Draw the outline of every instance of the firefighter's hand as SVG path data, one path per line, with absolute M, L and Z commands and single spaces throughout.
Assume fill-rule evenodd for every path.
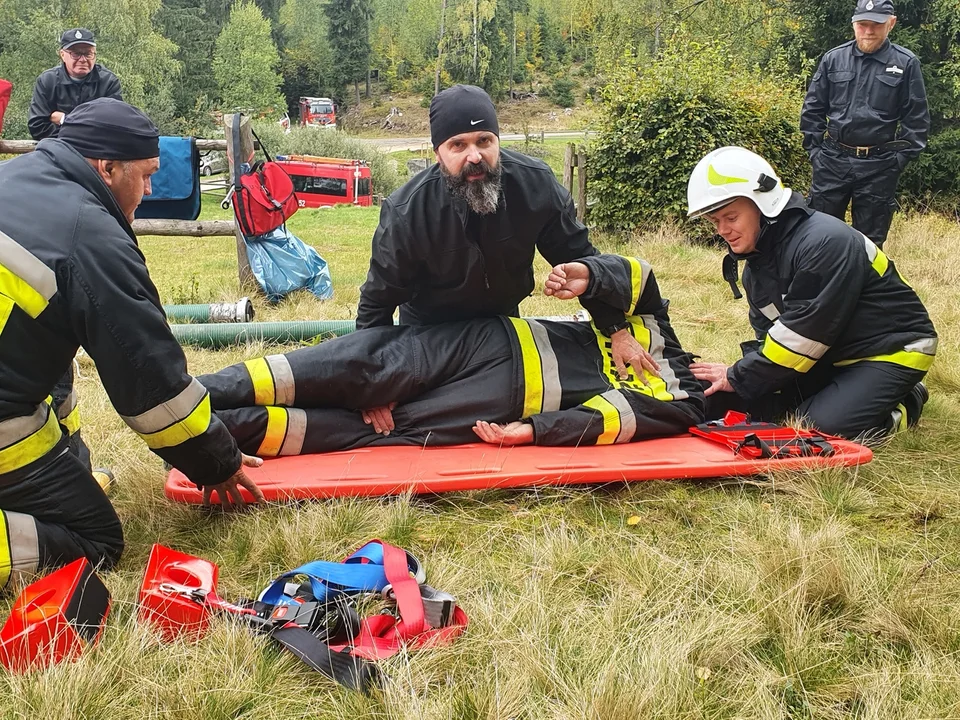
M 373 426 L 376 433 L 388 436 L 395 428 L 395 424 L 392 415 L 392 411 L 396 406 L 396 402 L 391 402 L 388 405 L 361 411 L 364 422 Z
M 699 362 L 690 364 L 690 369 L 696 379 L 711 383 L 709 387 L 704 391 L 705 396 L 709 396 L 717 392 L 734 392 L 733 388 L 730 384 L 727 378 L 727 371 L 730 366 L 720 363 L 707 363 Z
M 478 420 L 473 428 L 476 435 L 485 442 L 490 444 L 508 446 L 533 444 L 534 440 L 534 433 L 532 425 L 518 421 L 512 422 L 505 425 Z
M 588 265 L 577 262 L 571 262 L 558 265 L 553 268 L 545 283 L 544 290 L 544 295 L 553 296 L 562 300 L 569 300 L 579 296 L 586 291 L 590 276 Z
M 611 337 L 611 351 L 614 364 L 621 380 L 627 380 L 629 376 L 626 366 L 631 365 L 634 369 L 637 376 L 645 385 L 650 385 L 645 376 L 645 372 L 660 378 L 660 367 L 651 354 L 643 348 L 627 328 L 616 332 Z
M 50 116 L 50 121 L 57 125 L 62 125 L 65 114 L 59 111 L 53 111 Z
M 245 489 L 254 497 L 256 502 L 265 502 L 265 497 L 255 483 L 245 475 L 243 467 L 259 467 L 264 463 L 261 458 L 242 454 L 242 465 L 229 479 L 220 484 L 203 487 L 203 505 L 208 507 L 212 505 L 212 493 L 216 491 L 221 508 L 225 511 L 242 508 L 246 505 L 239 490 L 240 486 Z

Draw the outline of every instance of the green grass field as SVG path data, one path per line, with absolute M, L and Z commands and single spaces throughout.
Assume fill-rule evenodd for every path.
M 941 353 L 928 379 L 932 397 L 918 429 L 888 441 L 872 463 L 858 469 L 786 473 L 744 481 L 661 482 L 377 499 L 351 499 L 259 508 L 230 517 L 171 504 L 162 496 L 163 467 L 111 409 L 89 358 L 80 359 L 84 433 L 97 465 L 113 466 L 121 483 L 113 497 L 126 529 L 127 549 L 118 569 L 103 576 L 115 599 L 103 642 L 77 662 L 26 676 L 0 675 L 3 718 L 280 718 L 591 719 L 960 718 L 960 428 L 960 351 L 954 330 L 960 320 L 960 230 L 955 223 L 929 216 L 896 219 L 887 251 L 928 304 L 941 335 Z M 391 681 L 382 694 L 364 698 L 311 673 L 261 639 L 222 621 L 201 642 L 165 644 L 135 620 L 136 594 L 150 548 L 156 541 L 220 564 L 220 593 L 228 598 L 255 594 L 277 573 L 313 559 L 339 559 L 372 537 L 405 546 L 424 561 L 430 584 L 455 594 L 471 619 L 470 631 L 453 646 L 397 656 L 384 664 Z M 600 248 L 642 256 L 653 263 L 682 343 L 707 359 L 732 361 L 749 333 L 745 301 L 735 301 L 720 276 L 720 250 L 688 244 L 667 228 L 618 245 L 597 235 Z M 324 304 L 303 293 L 272 308 L 256 298 L 258 320 L 353 318 L 378 209 L 299 211 L 289 226 L 330 262 L 337 298 Z M 233 239 L 143 238 L 141 243 L 164 302 L 201 302 L 238 298 Z M 252 346 L 222 352 L 187 350 L 191 370 L 197 374 L 280 348 Z M 524 314 L 567 314 L 578 306 L 533 296 L 522 304 Z

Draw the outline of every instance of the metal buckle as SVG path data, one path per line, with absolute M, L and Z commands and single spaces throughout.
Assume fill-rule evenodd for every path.
M 868 157 L 869 153 L 872 148 L 871 146 L 857 146 L 855 149 L 856 157 Z

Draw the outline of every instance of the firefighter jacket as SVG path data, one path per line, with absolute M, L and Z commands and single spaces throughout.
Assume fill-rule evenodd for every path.
M 683 350 L 671 326 L 665 305 L 649 263 L 638 259 L 605 254 L 581 259 L 590 269 L 590 280 L 584 299 L 603 303 L 626 313 L 632 335 L 654 358 L 661 367 L 660 378 L 628 365 L 629 379 L 620 380 L 612 359 L 610 340 L 599 332 L 595 323 L 552 322 L 505 317 L 517 355 L 522 391 L 522 417 L 533 425 L 537 445 L 582 445 L 619 443 L 676 433 L 703 421 L 704 399 L 701 386 L 688 368 L 692 357 Z
M 761 218 L 761 230 L 755 251 L 737 258 L 747 260 L 742 278 L 749 305 L 750 321 L 762 346 L 758 352 L 750 352 L 728 370 L 727 378 L 738 394 L 749 401 L 780 389 L 819 363 L 840 367 L 866 360 L 889 362 L 925 371 L 932 365 L 937 347 L 937 335 L 924 305 L 890 260 L 872 241 L 840 220 L 808 208 L 799 194 L 793 191 L 789 204 L 776 219 Z
M 117 77 L 109 70 L 97 63 L 83 79 L 78 81 L 72 79 L 62 64 L 41 73 L 36 81 L 29 109 L 28 128 L 32 137 L 36 140 L 58 136 L 59 126 L 50 120 L 50 115 L 57 111 L 68 114 L 80 104 L 97 98 L 106 97 L 122 100 L 120 83 Z
M 367 279 L 361 289 L 356 327 L 361 328 L 390 325 L 397 306 L 403 306 L 404 323 L 425 324 L 517 313 L 517 305 L 534 290 L 533 262 L 535 249 L 552 265 L 598 254 L 589 241 L 587 228 L 577 220 L 572 199 L 545 163 L 518 153 L 501 149 L 502 185 L 500 203 L 496 212 L 485 216 L 471 212 L 466 203 L 451 194 L 437 164 L 422 172 L 384 201 L 372 246 L 372 255 Z M 620 311 L 587 301 L 585 305 L 602 328 L 624 321 Z
M 899 153 L 901 168 L 925 148 L 930 124 L 930 118 L 920 63 L 912 52 L 887 40 L 877 52 L 867 55 L 858 49 L 854 40 L 826 52 L 810 83 L 801 112 L 800 124 L 804 146 L 812 158 L 818 150 L 827 130 L 833 140 L 851 146 L 876 146 L 896 139 L 908 141 L 911 146 Z
M 0 474 L 12 472 L 44 456 L 61 442 L 61 429 L 48 401 L 53 387 L 69 367 L 79 345 L 93 358 L 109 398 L 126 423 L 144 439 L 152 450 L 200 485 L 223 483 L 239 468 L 241 459 L 235 442 L 211 410 L 209 397 L 204 387 L 187 373 L 184 353 L 171 333 L 135 235 L 107 186 L 79 153 L 61 140 L 42 140 L 36 151 L 0 165 L 0 345 Z

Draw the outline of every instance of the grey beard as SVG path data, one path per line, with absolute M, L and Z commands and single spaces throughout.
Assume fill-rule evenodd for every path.
M 441 172 L 451 193 L 456 197 L 463 199 L 471 210 L 476 213 L 482 215 L 495 213 L 499 204 L 501 185 L 501 169 L 499 163 L 493 170 L 484 161 L 478 164 L 466 163 L 458 175 L 452 175 L 441 161 L 440 166 Z M 474 174 L 482 169 L 487 175 L 483 180 L 471 181 L 466 180 L 467 174 Z

